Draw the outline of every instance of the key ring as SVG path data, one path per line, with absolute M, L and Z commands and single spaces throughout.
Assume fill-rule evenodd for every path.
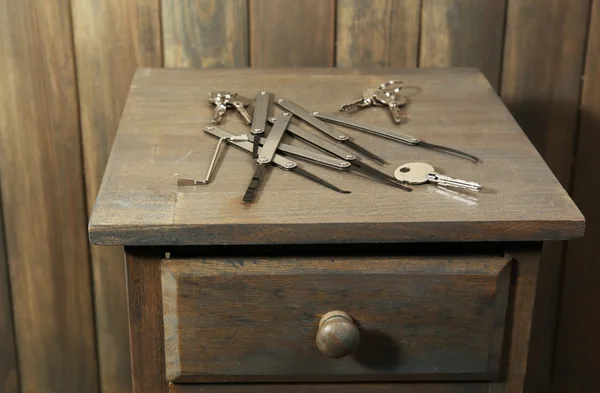
M 396 87 L 398 88 L 383 90 L 382 88 L 383 93 L 387 96 L 391 98 L 397 97 L 400 96 L 399 93 L 401 91 L 402 87 Z
M 387 92 L 391 90 L 395 93 L 394 94 L 399 92 L 403 87 L 403 81 L 397 80 L 390 80 L 388 81 L 383 83 L 377 88 L 380 90 L 386 91 Z M 389 87 L 396 86 L 394 85 L 399 85 L 399 87 L 396 87 L 392 89 Z

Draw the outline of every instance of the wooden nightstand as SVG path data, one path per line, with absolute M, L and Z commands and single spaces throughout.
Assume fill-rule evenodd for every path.
M 474 69 L 366 70 L 332 69 L 270 70 L 179 70 L 143 69 L 136 74 L 89 226 L 92 244 L 126 246 L 134 392 L 375 392 L 448 393 L 521 392 L 526 384 L 530 332 L 541 241 L 576 238 L 584 233 L 584 218 L 484 78 Z M 484 191 L 474 194 L 449 193 L 433 185 L 414 186 L 412 194 L 360 177 L 303 163 L 303 167 L 353 193 L 340 195 L 285 171 L 271 171 L 255 204 L 244 204 L 241 199 L 254 169 L 250 156 L 228 146 L 212 183 L 194 187 L 177 187 L 177 177 L 202 177 L 217 141 L 202 131 L 210 122 L 213 111 L 206 98 L 211 90 L 229 89 L 251 98 L 260 90 L 268 90 L 312 110 L 335 111 L 339 105 L 360 96 L 362 90 L 390 79 L 400 79 L 413 88 L 408 123 L 399 129 L 428 141 L 474 153 L 484 161 L 478 164 L 430 150 L 403 145 L 363 133 L 344 130 L 359 143 L 391 162 L 380 169 L 390 174 L 402 163 L 421 160 L 448 174 L 481 183 Z M 371 107 L 353 115 L 360 121 L 393 128 L 385 109 Z M 234 133 L 249 132 L 238 116 L 229 114 L 221 126 Z M 331 341 L 325 331 L 337 333 L 341 342 Z M 340 358 L 329 357 L 335 352 L 353 354 Z

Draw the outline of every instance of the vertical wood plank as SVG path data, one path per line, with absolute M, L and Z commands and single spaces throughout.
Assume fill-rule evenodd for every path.
M 597 300 L 600 296 L 600 250 L 597 243 L 600 238 L 600 209 L 598 203 L 598 192 L 600 184 L 597 174 L 600 163 L 600 157 L 597 150 L 600 145 L 600 2 L 596 0 L 593 4 L 589 27 L 586 64 L 582 92 L 578 142 L 572 191 L 573 198 L 585 216 L 587 221 L 585 238 L 568 242 L 564 268 L 562 294 L 557 337 L 554 392 L 600 392 L 600 381 L 597 370 L 597 356 L 600 349 L 600 337 L 597 333 L 600 329 L 600 306 Z
M 71 0 L 81 116 L 81 130 L 84 157 L 88 212 L 93 206 L 135 69 L 147 66 L 161 66 L 162 55 L 160 30 L 159 0 L 116 0 L 106 1 L 84 0 Z M 118 247 L 112 248 L 92 246 L 92 254 L 96 325 L 101 391 L 108 393 L 130 393 L 132 388 L 129 349 L 126 289 L 123 249 Z
M 137 248 L 126 248 L 126 261 L 127 267 L 129 324 L 131 344 L 131 357 L 133 380 L 133 393 L 168 393 L 169 385 L 166 378 L 166 366 L 165 361 L 162 292 L 161 283 L 160 254 L 151 255 L 149 250 Z
M 341 67 L 415 67 L 417 62 L 420 22 L 421 0 L 337 0 L 336 66 Z
M 584 0 L 575 2 L 567 0 L 510 0 L 508 6 L 502 87 L 502 98 L 526 133 L 563 185 L 568 188 L 572 165 L 577 118 L 577 109 L 579 98 L 589 6 L 589 1 Z
M 479 68 L 488 79 L 494 88 L 498 90 L 502 60 L 502 48 L 504 33 L 504 20 L 506 0 L 423 0 L 420 56 L 419 65 L 424 67 L 471 66 Z
M 548 0 L 509 0 L 508 5 L 502 83 L 502 97 L 513 115 L 565 188 L 569 189 L 577 124 L 577 116 L 589 7 L 590 1 Z M 531 340 L 532 352 L 531 373 L 536 376 L 539 391 L 547 391 L 550 378 L 556 331 L 556 316 L 564 250 L 562 243 L 554 242 L 544 244 L 539 277 L 538 300 L 535 311 L 534 324 L 535 333 Z
M 250 0 L 250 63 L 252 67 L 323 66 L 334 66 L 335 4 L 335 0 Z
M 5 246 L 2 208 L 1 197 L 0 200 L 0 391 L 4 393 L 19 393 L 17 357 L 14 332 L 12 308 L 9 283 L 9 278 Z
M 76 86 L 69 1 L 0 0 L 0 158 L 1 186 L 9 266 L 22 391 L 29 392 L 98 392 L 98 384 L 89 260 Z
M 248 65 L 248 11 L 247 0 L 182 0 L 178 1 L 162 0 L 162 19 L 165 67 L 229 67 L 236 66 L 240 67 Z
M 507 250 L 507 255 L 513 260 L 513 278 L 511 299 L 512 303 L 508 312 L 507 319 L 510 328 L 505 343 L 505 350 L 507 366 L 505 377 L 502 382 L 490 383 L 489 393 L 543 392 L 535 389 L 528 390 L 531 379 L 529 372 L 530 349 L 529 345 L 532 334 L 532 316 L 534 308 L 541 244 L 535 243 L 529 245 L 525 248 L 521 248 Z

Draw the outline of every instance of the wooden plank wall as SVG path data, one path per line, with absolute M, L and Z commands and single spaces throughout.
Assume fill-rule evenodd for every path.
M 569 190 L 573 165 L 573 155 L 577 132 L 578 116 L 578 105 L 581 86 L 580 80 L 585 52 L 585 41 L 590 2 L 584 1 L 574 2 L 567 0 L 512 0 L 508 3 L 501 90 L 503 100 L 564 187 Z M 536 310 L 533 329 L 537 332 L 532 338 L 532 352 L 538 356 L 538 361 L 530 370 L 532 383 L 536 383 L 537 392 L 548 391 L 547 382 L 551 377 L 553 352 L 556 333 L 556 312 L 560 290 L 560 278 L 564 251 L 562 242 L 545 244 L 540 272 Z
M 600 142 L 600 0 L 87 0 L 58 0 L 45 2 L 0 0 L 0 179 L 6 246 L 0 248 L 0 390 L 20 392 L 131 392 L 123 250 L 87 246 L 86 218 L 90 214 L 134 70 L 138 67 L 277 67 L 300 66 L 380 67 L 476 66 L 482 70 L 565 187 L 570 190 L 588 219 L 588 236 L 568 244 L 550 244 L 544 249 L 535 330 L 531 345 L 539 360 L 531 370 L 538 391 L 563 391 L 600 392 L 600 379 L 595 379 L 594 356 L 600 349 L 598 307 L 587 300 L 599 297 L 600 253 L 592 240 L 600 235 L 600 212 L 594 192 L 598 187 L 594 169 L 600 165 L 595 149 Z M 558 326 L 554 315 L 557 307 L 561 310 Z
M 58 0 L 41 2 L 33 0 L 1 0 L 0 6 L 0 174 L 6 245 L 19 365 L 20 385 L 23 392 L 99 392 L 88 240 L 86 233 L 86 214 L 76 74 L 70 4 L 69 0 Z
M 590 18 L 586 57 L 580 106 L 578 142 L 576 146 L 575 167 L 571 190 L 574 199 L 584 214 L 587 221 L 586 234 L 584 238 L 570 242 L 567 246 L 564 271 L 556 353 L 554 392 L 600 392 L 600 379 L 597 372 L 597 354 L 600 347 L 600 304 L 597 300 L 600 296 L 600 249 L 597 244 L 600 237 L 600 208 L 598 202 L 598 193 L 600 189 L 600 180 L 595 174 L 600 166 L 600 160 L 597 149 L 600 144 L 600 1 L 594 0 Z
M 114 0 L 106 1 L 84 0 L 71 0 L 77 81 L 79 90 L 80 127 L 84 160 L 87 213 L 90 214 L 99 187 L 133 74 L 138 66 L 162 67 L 162 47 L 159 6 L 159 0 Z M 90 250 L 93 279 L 97 350 L 101 392 L 127 393 L 132 391 L 130 363 L 124 256 L 122 248 L 100 247 L 92 246 Z
M 10 294 L 10 286 L 7 262 L 7 257 L 4 238 L 4 229 L 2 219 L 2 206 L 0 197 L 0 391 L 7 393 L 19 393 L 18 378 L 18 371 L 14 330 L 14 325 L 12 313 L 12 306 Z
M 467 66 L 474 66 L 482 70 L 494 88 L 498 90 L 502 60 L 506 2 L 501 0 L 466 1 L 462 0 L 423 0 L 420 55 L 419 66 L 426 67 Z M 463 23 L 466 19 L 470 23 Z

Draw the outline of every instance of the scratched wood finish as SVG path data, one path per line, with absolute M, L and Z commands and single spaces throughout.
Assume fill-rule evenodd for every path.
M 160 254 L 151 254 L 149 250 L 137 248 L 126 248 L 127 284 L 128 296 L 129 328 L 131 343 L 131 359 L 133 383 L 133 393 L 168 393 L 168 385 L 165 374 L 164 335 L 162 312 L 161 277 L 161 263 Z
M 561 0 L 508 1 L 502 84 L 502 98 L 517 121 L 541 154 L 561 183 L 568 189 L 571 181 L 574 147 L 577 136 L 577 119 L 586 32 L 589 13 L 589 1 L 574 2 Z M 532 371 L 542 385 L 538 386 L 539 391 L 548 391 L 546 383 L 550 380 L 555 339 L 556 317 L 564 251 L 562 243 L 547 243 L 544 247 L 539 280 L 540 284 L 534 324 L 538 326 L 531 345 L 538 349 L 531 352 L 538 360 L 532 363 Z
M 250 40 L 250 66 L 255 67 L 283 67 L 334 66 L 335 24 L 335 0 L 249 0 Z
M 98 384 L 88 243 L 85 230 L 86 224 L 84 189 L 71 23 L 70 2 L 63 0 L 44 2 L 28 0 L 16 1 L 2 0 L 0 4 L 0 132 L 0 175 L 8 263 L 10 274 L 19 363 L 20 385 L 23 392 L 98 392 Z
M 336 16 L 336 67 L 415 67 L 417 63 L 417 57 L 419 40 L 421 0 L 338 0 Z
M 562 302 L 560 310 L 553 391 L 557 393 L 569 391 L 578 392 L 591 392 L 600 391 L 600 386 L 595 359 L 600 348 L 600 339 L 597 332 L 600 328 L 600 307 L 594 299 L 598 299 L 600 295 L 598 280 L 600 276 L 600 251 L 598 247 L 600 236 L 600 211 L 597 197 L 600 186 L 596 173 L 600 165 L 597 149 L 600 144 L 600 49 L 600 2 L 594 1 L 592 10 L 583 85 L 579 131 L 579 136 L 572 191 L 573 197 L 585 214 L 588 224 L 585 238 L 567 243 L 566 259 L 563 272 Z
M 178 1 L 162 0 L 162 21 L 165 67 L 240 67 L 248 65 L 248 8 L 246 0 L 182 0 Z M 272 25 L 270 20 L 266 26 Z
M 13 324 L 13 316 L 12 309 L 8 267 L 7 265 L 6 250 L 4 239 L 4 231 L 2 217 L 2 206 L 0 197 L 0 391 L 7 393 L 19 393 L 17 356 L 15 342 L 15 336 Z
M 519 241 L 577 237 L 583 233 L 583 217 L 480 73 L 472 69 L 351 70 L 347 69 L 271 70 L 146 70 L 137 74 L 90 223 L 91 242 L 108 245 L 288 243 L 343 242 Z M 204 170 L 214 150 L 215 139 L 200 130 L 211 122 L 212 109 L 208 103 L 199 108 L 211 88 L 225 82 L 242 95 L 251 96 L 260 88 L 270 90 L 309 108 L 331 111 L 362 88 L 394 77 L 409 80 L 422 89 L 410 108 L 412 121 L 403 127 L 404 132 L 416 135 L 428 141 L 470 152 L 482 158 L 483 164 L 474 164 L 463 159 L 418 147 L 411 147 L 349 130 L 356 142 L 388 159 L 390 165 L 381 169 L 387 172 L 408 161 L 430 161 L 446 173 L 480 182 L 486 190 L 467 200 L 453 199 L 441 189 L 430 185 L 417 186 L 409 193 L 361 177 L 310 165 L 310 171 L 354 193 L 344 196 L 275 168 L 269 174 L 255 204 L 249 206 L 240 200 L 254 169 L 250 156 L 232 148 L 228 149 L 212 183 L 201 187 L 177 188 L 176 177 L 196 177 Z M 354 115 L 356 119 L 391 128 L 389 117 L 381 115 L 384 108 L 370 108 Z M 235 133 L 248 130 L 238 116 L 229 116 L 221 126 Z
M 378 257 L 324 255 L 317 257 L 268 257 L 166 260 L 163 265 L 162 275 L 167 378 L 174 382 L 275 381 L 317 381 L 450 380 L 491 380 L 498 378 L 510 274 L 510 267 L 503 256 Z M 315 343 L 319 320 L 326 312 L 340 309 L 353 317 L 361 332 L 361 341 L 355 355 L 334 360 L 322 354 Z M 499 336 L 492 333 L 495 328 L 500 332 Z
M 420 55 L 419 65 L 423 67 L 473 66 L 479 68 L 488 79 L 494 88 L 498 91 L 502 61 L 502 47 L 504 35 L 505 0 L 423 0 Z
M 461 384 L 443 383 L 405 383 L 401 384 L 379 383 L 362 383 L 342 384 L 339 383 L 335 384 L 271 384 L 265 385 L 255 384 L 215 385 L 199 384 L 195 385 L 191 384 L 182 385 L 172 384 L 169 393 L 276 393 L 282 392 L 293 393 L 405 393 L 488 393 L 488 384 L 480 383 L 465 383 Z
M 159 14 L 159 1 L 129 0 L 94 1 L 88 0 L 71 0 L 79 95 L 79 102 L 88 212 L 91 212 L 115 135 L 133 74 L 138 66 L 161 66 L 161 48 Z M 96 335 L 102 392 L 131 393 L 131 370 L 130 366 L 125 273 L 122 247 L 106 248 L 92 246 L 91 255 L 93 274 Z

